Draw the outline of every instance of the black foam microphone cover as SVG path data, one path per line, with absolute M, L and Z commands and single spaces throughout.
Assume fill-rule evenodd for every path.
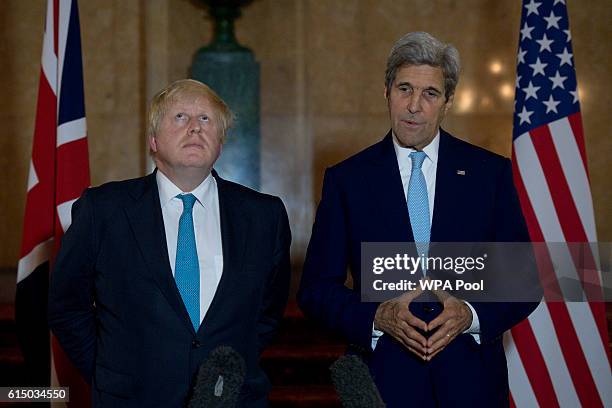
M 344 408 L 384 408 L 385 405 L 375 384 L 367 366 L 362 359 L 354 355 L 346 355 L 335 361 L 330 367 L 332 380 L 339 398 Z
M 215 408 L 219 407 L 228 408 L 235 407 L 243 384 L 246 370 L 246 365 L 243 358 L 232 348 L 228 346 L 219 346 L 210 353 L 208 358 L 200 367 L 197 377 L 192 397 L 188 405 L 189 408 Z

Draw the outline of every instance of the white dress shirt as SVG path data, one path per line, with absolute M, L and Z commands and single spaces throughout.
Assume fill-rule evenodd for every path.
M 220 281 L 223 269 L 223 260 L 218 192 L 216 181 L 211 174 L 191 192 L 183 192 L 158 169 L 156 176 L 165 231 L 168 254 L 173 276 L 175 271 L 178 231 L 180 217 L 183 211 L 183 201 L 176 195 L 192 193 L 197 199 L 193 207 L 193 219 L 200 274 L 200 295 L 199 299 L 200 309 L 200 324 L 204 318 L 210 306 Z
M 426 156 L 421 168 L 426 182 L 428 198 L 430 221 L 431 226 L 433 222 L 436 177 L 440 136 L 439 130 L 432 141 L 422 149 Z M 407 191 L 412 169 L 412 160 L 409 155 L 417 150 L 412 148 L 402 147 L 397 141 L 394 133 L 392 138 L 400 173 L 404 194 L 404 198 L 407 199 Z M 479 344 L 480 342 L 479 327 L 479 320 L 476 312 L 472 305 L 465 301 L 472 313 L 472 325 L 463 333 L 470 333 Z M 372 349 L 374 350 L 378 340 L 384 333 L 373 328 L 372 337 Z

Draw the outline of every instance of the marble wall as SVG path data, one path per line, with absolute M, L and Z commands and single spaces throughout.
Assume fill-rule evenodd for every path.
M 236 28 L 239 42 L 253 49 L 261 65 L 262 190 L 282 196 L 288 208 L 294 234 L 293 259 L 299 265 L 306 247 L 325 168 L 379 140 L 389 128 L 383 89 L 385 61 L 392 43 L 407 31 L 424 30 L 454 44 L 461 53 L 464 67 L 453 109 L 443 127 L 462 138 L 507 156 L 510 150 L 516 53 L 520 15 L 520 1 L 456 0 L 256 0 L 244 10 Z M 211 23 L 197 0 L 80 0 L 86 101 L 92 184 L 144 175 L 148 161 L 143 134 L 146 102 L 155 91 L 170 81 L 187 76 L 193 53 L 211 39 Z M 4 0 L 0 2 L 0 83 L 5 95 L 0 101 L 1 136 L 0 217 L 0 268 L 13 267 L 17 263 L 35 109 L 46 0 Z M 606 0 L 596 0 L 584 3 L 568 0 L 598 232 L 601 241 L 612 241 L 612 191 L 608 175 L 611 169 L 612 129 L 605 100 L 609 99 L 612 46 L 612 9 Z

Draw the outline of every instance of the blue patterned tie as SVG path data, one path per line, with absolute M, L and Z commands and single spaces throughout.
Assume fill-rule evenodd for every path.
M 427 157 L 424 151 L 417 151 L 410 154 L 412 164 L 412 168 L 407 195 L 408 210 L 415 243 L 419 255 L 423 254 L 427 257 L 430 238 L 430 220 L 428 196 L 426 182 L 421 168 L 424 160 Z
M 175 269 L 175 281 L 195 330 L 196 332 L 200 326 L 199 293 L 199 265 L 196 245 L 192 211 L 196 198 L 193 194 L 177 195 L 183 202 L 183 210 L 179 222 Z

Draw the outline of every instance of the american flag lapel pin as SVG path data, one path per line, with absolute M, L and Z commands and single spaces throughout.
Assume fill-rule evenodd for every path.
M 457 175 L 461 175 L 462 176 L 466 175 L 466 171 L 464 170 L 457 170 L 456 173 Z

